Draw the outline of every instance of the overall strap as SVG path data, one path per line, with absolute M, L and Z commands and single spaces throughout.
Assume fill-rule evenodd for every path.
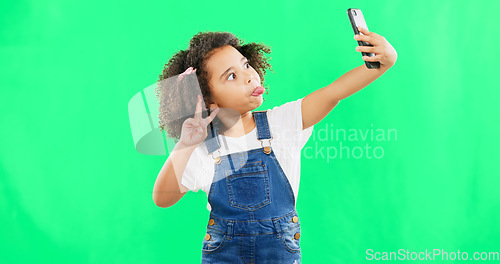
M 273 138 L 270 132 L 270 130 L 267 115 L 267 110 L 264 111 L 255 111 L 252 113 L 254 117 L 255 123 L 256 121 L 257 133 L 258 133 L 257 137 L 260 142 L 261 140 L 261 146 L 263 147 L 263 151 L 266 155 L 271 153 L 271 141 Z M 264 146 L 263 141 L 263 139 L 268 139 L 269 141 L 269 146 Z
M 268 122 L 267 115 L 267 110 L 265 111 L 255 111 L 252 113 L 254 117 L 256 124 L 258 134 L 257 136 L 259 140 L 272 138 L 271 135 Z
M 267 115 L 267 110 L 263 111 L 256 111 L 252 112 L 256 124 L 257 132 L 257 137 L 261 144 L 264 148 L 264 152 L 267 154 L 271 153 L 270 142 L 272 139 L 272 134 L 271 136 Z M 212 155 L 218 150 L 219 150 L 221 145 L 219 139 L 219 128 L 211 123 L 207 130 L 208 134 L 206 140 L 205 138 L 205 143 L 207 147 L 208 152 L 216 162 L 218 165 L 220 162 L 220 150 L 219 152 L 219 156 L 215 157 Z M 264 147 L 262 139 L 269 139 L 269 146 Z
M 220 144 L 219 137 L 218 128 L 217 126 L 213 126 L 212 121 L 209 126 L 208 128 L 207 126 L 207 132 L 208 134 L 206 139 L 205 140 L 205 141 L 209 155 L 210 154 L 214 152 L 220 148 Z

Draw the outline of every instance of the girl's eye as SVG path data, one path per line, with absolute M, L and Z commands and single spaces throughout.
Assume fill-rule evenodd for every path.
M 250 66 L 250 65 L 248 61 L 244 64 L 246 65 L 247 63 L 249 68 Z M 234 73 L 232 73 L 227 76 L 230 77 L 232 75 L 234 75 Z M 230 80 L 229 78 L 228 80 Z M 234 78 L 233 77 L 233 79 L 234 79 Z M 232 80 L 232 79 L 231 78 L 231 80 Z

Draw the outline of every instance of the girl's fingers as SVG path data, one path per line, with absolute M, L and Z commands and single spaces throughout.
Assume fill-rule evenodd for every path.
M 369 31 L 365 28 L 358 27 L 358 30 L 362 33 L 367 36 L 370 36 L 376 38 L 382 38 L 382 36 L 374 32 Z
M 363 60 L 368 61 L 378 61 L 380 60 L 380 56 L 377 55 L 372 57 L 367 56 L 363 56 Z
M 361 27 L 357 27 L 359 32 L 361 33 L 359 34 L 354 35 L 357 36 L 370 36 L 373 34 L 366 29 Z
M 196 107 L 194 118 L 197 120 L 201 120 L 201 101 L 202 103 L 201 95 L 198 95 L 198 101 Z
M 215 117 L 219 111 L 220 110 L 218 106 L 210 115 L 211 116 L 206 117 L 203 121 L 204 122 L 204 126 L 207 126 Z
M 359 26 L 356 28 L 361 32 L 366 35 L 366 34 L 370 33 L 367 29 Z
M 366 57 L 367 59 L 365 60 L 369 61 L 373 61 L 373 57 L 374 58 L 380 58 L 380 56 L 377 56 L 381 53 L 375 50 L 377 49 L 375 47 L 363 46 L 358 46 L 357 48 L 356 46 L 356 51 L 361 52 L 369 53 L 373 53 L 376 55 L 371 57 L 366 55 L 363 56 L 363 59 L 364 61 Z M 378 61 L 378 59 L 374 60 L 374 61 Z
M 193 70 L 193 67 L 190 67 L 187 69 L 182 73 L 178 76 L 178 80 L 180 81 L 181 80 L 187 75 L 193 73 L 197 72 L 196 71 L 196 69 Z
M 380 40 L 384 39 L 382 36 L 377 34 L 373 32 L 371 32 L 363 28 L 358 27 L 358 30 L 364 35 L 360 34 L 356 34 L 354 37 L 356 40 L 368 42 L 373 45 L 380 45 L 382 41 Z
M 376 47 L 366 46 L 357 46 L 356 49 L 356 51 L 360 52 L 373 53 L 379 53 L 377 52 L 376 51 Z
M 186 75 L 196 72 L 196 69 L 192 68 L 194 67 L 189 67 L 189 68 L 185 70 L 186 71 L 181 74 Z
M 380 43 L 382 42 L 378 39 L 371 36 L 363 35 L 355 35 L 354 38 L 358 41 L 364 41 L 369 43 L 375 46 L 382 44 Z

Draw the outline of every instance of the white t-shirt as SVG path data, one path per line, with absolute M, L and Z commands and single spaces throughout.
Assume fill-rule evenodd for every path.
M 304 130 L 302 124 L 301 98 L 267 110 L 268 123 L 270 127 L 272 139 L 271 142 L 271 147 L 289 182 L 293 190 L 295 198 L 295 202 L 297 202 L 299 184 L 300 180 L 300 165 L 301 151 L 311 135 L 314 125 Z M 181 183 L 190 190 L 196 192 L 201 189 L 207 193 L 207 199 L 213 179 L 214 175 L 215 160 L 208 154 L 206 144 L 202 142 L 193 152 L 188 162 L 184 171 Z M 262 148 L 261 142 L 257 138 L 257 130 L 255 127 L 251 132 L 246 135 L 236 138 L 219 135 L 219 140 L 221 145 L 220 152 L 221 156 L 237 152 L 246 151 L 253 149 Z M 263 139 L 264 146 L 269 146 L 269 140 Z M 211 212 L 211 206 L 207 202 L 207 209 Z M 214 156 L 219 155 L 216 150 Z

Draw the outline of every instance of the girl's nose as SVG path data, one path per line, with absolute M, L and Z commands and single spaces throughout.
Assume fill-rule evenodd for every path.
M 248 81 L 246 82 L 251 83 L 253 78 L 254 78 L 253 75 L 250 74 L 250 77 L 247 78 Z

